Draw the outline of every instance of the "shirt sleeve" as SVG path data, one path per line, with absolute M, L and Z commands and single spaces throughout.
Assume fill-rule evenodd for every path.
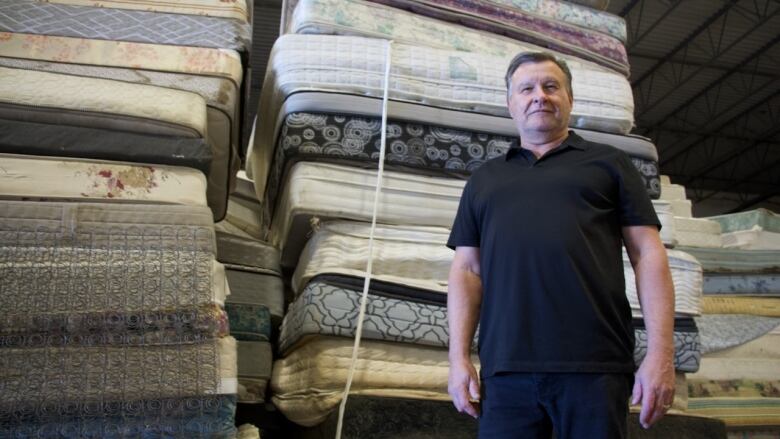
M 479 247 L 480 242 L 478 218 L 475 212 L 473 201 L 473 184 L 471 178 L 465 186 L 460 201 L 458 209 L 448 241 L 447 246 L 454 250 L 457 246 L 472 247 Z
M 656 225 L 660 231 L 661 223 L 656 213 L 647 191 L 643 180 L 639 172 L 626 154 L 621 151 L 618 159 L 619 177 L 620 217 L 621 225 L 627 226 L 638 225 Z

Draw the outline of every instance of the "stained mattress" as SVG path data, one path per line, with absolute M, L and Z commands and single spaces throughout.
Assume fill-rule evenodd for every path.
M 280 130 L 263 200 L 267 215 L 271 215 L 279 190 L 279 186 L 287 169 L 297 161 L 314 161 L 347 164 L 353 163 L 363 167 L 376 166 L 381 146 L 381 119 L 346 115 L 334 115 L 318 113 L 293 113 L 287 115 Z M 385 158 L 385 168 L 435 176 L 449 176 L 455 178 L 465 178 L 488 160 L 503 155 L 511 146 L 514 140 L 509 137 L 395 120 L 388 122 L 388 152 Z M 658 197 L 659 178 L 657 163 L 641 157 L 631 157 L 632 162 L 640 173 L 651 197 Z
M 282 280 L 279 276 L 229 269 L 225 273 L 232 292 L 227 302 L 236 313 L 236 317 L 243 316 L 248 319 L 254 319 L 259 323 L 264 320 L 271 319 L 278 325 L 284 313 L 284 289 Z M 270 331 L 270 320 L 266 322 Z M 259 308 L 265 308 L 264 312 Z
M 702 290 L 703 276 L 701 266 L 694 257 L 676 249 L 668 249 L 667 253 L 675 292 L 675 312 L 680 315 L 693 316 L 700 315 L 702 311 Z M 626 287 L 626 293 L 633 311 L 641 310 L 636 289 L 636 278 L 628 257 L 624 250 L 623 254 L 624 268 L 624 276 Z
M 187 168 L 155 165 L 155 166 L 93 160 L 0 154 L 4 172 L 0 174 L 0 198 L 52 200 L 59 199 L 86 201 L 180 204 L 194 206 L 206 206 L 206 179 L 199 171 Z
M 46 123 L 57 123 L 95 128 L 105 128 L 147 134 L 196 138 L 206 136 L 206 106 L 203 98 L 194 93 L 141 84 L 133 84 L 103 79 L 79 77 L 68 75 L 11 68 L 0 67 L 0 115 L 6 119 Z
M 371 0 L 391 7 L 405 10 L 417 14 L 518 40 L 594 62 L 628 76 L 630 69 L 625 47 L 620 41 L 610 36 L 563 22 L 549 19 L 543 16 L 529 14 L 520 9 L 489 2 L 474 0 Z
M 744 314 L 756 316 L 776 317 L 780 317 L 780 297 L 758 297 L 743 295 L 736 295 L 718 294 L 716 295 L 707 295 L 702 298 L 702 311 L 707 314 Z
M 732 274 L 706 273 L 704 277 L 703 292 L 705 294 L 753 295 L 756 296 L 776 296 L 780 297 L 780 273 L 774 274 L 763 274 L 759 273 L 749 274 Z
M 220 17 L 174 13 L 92 6 L 84 6 L 27 0 L 2 0 L 0 4 L 0 30 L 11 32 L 120 41 L 125 41 L 183 46 L 205 47 L 244 50 L 248 48 L 251 36 L 250 27 L 246 21 Z
M 731 380 L 742 379 L 758 381 L 767 381 L 780 380 L 780 332 L 780 328 L 776 328 L 761 336 L 743 344 L 703 355 L 699 371 L 689 376 L 692 381 L 722 380 Z
M 271 376 L 272 361 L 272 350 L 270 342 L 244 341 L 238 341 L 238 401 L 244 403 L 261 403 L 265 401 L 266 395 L 266 389 Z
M 358 220 L 370 220 L 372 212 L 376 172 L 330 164 L 299 162 L 292 167 L 271 225 L 269 239 L 272 245 L 282 249 L 281 264 L 287 267 L 295 266 L 310 229 L 309 221 L 314 215 L 323 218 L 342 218 Z M 377 221 L 384 224 L 419 225 L 446 227 L 451 226 L 465 182 L 461 180 L 421 176 L 388 171 L 384 173 L 383 186 L 379 201 Z
M 152 165 L 156 164 L 194 168 L 207 175 L 211 166 L 212 154 L 210 146 L 204 138 L 180 138 L 138 134 L 100 129 L 16 121 L 0 119 L 0 153 L 57 156 L 64 157 L 122 161 Z
M 278 250 L 263 242 L 245 237 L 233 235 L 229 233 L 218 231 L 216 235 L 217 239 L 217 256 L 219 261 L 223 263 L 226 267 L 237 270 L 269 274 L 281 276 L 281 267 L 279 261 L 279 254 Z
M 167 398 L 88 404 L 75 411 L 73 406 L 68 407 L 67 414 L 53 413 L 47 410 L 35 411 L 36 407 L 17 407 L 12 411 L 0 413 L 0 437 L 69 437 L 94 438 L 142 436 L 147 437 L 161 437 L 167 435 L 178 437 L 208 437 L 224 439 L 235 437 L 235 421 L 236 399 L 235 395 L 204 395 L 178 398 Z
M 272 401 L 288 419 L 302 425 L 311 426 L 319 423 L 339 404 L 352 355 L 353 340 L 341 337 L 316 336 L 302 340 L 299 346 L 286 357 L 275 361 L 271 378 Z M 350 394 L 399 397 L 434 400 L 449 401 L 447 390 L 448 363 L 446 349 L 415 345 L 393 343 L 370 340 L 362 340 Z M 476 357 L 472 360 L 478 364 Z
M 278 141 L 287 115 L 294 113 L 334 114 L 346 117 L 363 117 L 379 121 L 382 105 L 380 98 L 355 94 L 348 90 L 332 92 L 303 90 L 284 96 L 266 97 L 270 101 L 259 106 L 259 120 L 256 124 L 256 133 L 247 157 L 247 175 L 254 180 L 257 197 L 262 199 Z M 485 133 L 510 138 L 517 138 L 517 131 L 513 121 L 507 116 L 498 116 L 476 112 L 468 105 L 458 109 L 431 106 L 424 103 L 407 102 L 392 100 L 388 102 L 388 117 L 391 124 L 406 121 L 415 124 L 476 134 Z M 651 197 L 658 198 L 660 187 L 656 176 L 658 172 L 656 148 L 649 139 L 640 136 L 615 134 L 574 127 L 573 130 L 587 140 L 612 145 L 626 152 L 632 157 L 641 174 L 646 176 L 646 186 Z M 441 152 L 427 157 L 429 163 L 435 162 Z M 451 152 L 447 150 L 448 159 L 452 158 Z M 315 118 L 314 123 L 322 123 Z M 280 102 L 273 103 L 273 98 Z M 326 138 L 334 136 L 330 133 Z
M 705 354 L 737 346 L 757 338 L 780 326 L 780 318 L 765 317 L 744 315 L 716 314 L 698 316 L 695 319 L 700 330 L 701 342 L 701 351 Z
M 248 17 L 247 3 L 243 0 L 226 1 L 222 0 L 165 0 L 161 1 L 141 0 L 47 0 L 48 2 L 61 4 L 135 10 L 205 16 L 229 18 L 246 22 Z

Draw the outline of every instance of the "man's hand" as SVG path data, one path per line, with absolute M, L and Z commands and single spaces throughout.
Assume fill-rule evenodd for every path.
M 448 385 L 448 392 L 451 397 L 456 408 L 460 413 L 464 412 L 475 418 L 479 416 L 480 385 L 477 372 L 470 360 L 463 360 L 450 363 Z
M 675 377 L 672 359 L 666 355 L 653 355 L 647 354 L 636 374 L 631 403 L 635 405 L 641 403 L 641 409 L 639 419 L 640 423 L 646 430 L 663 417 L 672 404 L 675 391 Z

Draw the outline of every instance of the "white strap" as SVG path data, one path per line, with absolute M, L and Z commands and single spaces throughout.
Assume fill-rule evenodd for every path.
M 391 47 L 393 41 L 387 41 L 386 47 L 385 62 L 384 90 L 382 106 L 381 141 L 375 190 L 371 225 L 368 244 L 368 257 L 357 325 L 349 371 L 346 384 L 340 404 L 336 434 L 336 439 L 341 439 L 344 413 L 355 370 L 362 332 L 367 302 L 367 298 L 372 274 L 374 236 L 384 168 L 386 146 L 387 114 L 388 95 L 390 75 Z

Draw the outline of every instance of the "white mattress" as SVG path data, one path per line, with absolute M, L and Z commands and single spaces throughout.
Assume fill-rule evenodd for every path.
M 440 291 L 447 286 L 446 277 L 453 259 L 453 252 L 445 246 L 450 232 L 447 228 L 434 227 L 378 225 L 375 232 L 372 273 L 373 279 L 435 291 Z M 320 223 L 302 253 L 292 279 L 294 293 L 299 294 L 314 276 L 325 273 L 364 277 L 368 255 L 368 240 L 371 224 L 345 221 L 330 221 Z
M 695 381 L 740 379 L 749 380 L 770 380 L 775 381 L 780 380 L 780 327 L 778 327 L 763 336 L 738 346 L 705 354 L 702 357 L 699 371 L 688 376 Z
M 156 12 L 206 16 L 228 18 L 246 22 L 249 16 L 246 0 L 153 0 L 45 0 L 50 3 L 57 3 L 70 5 L 137 10 Z
M 701 301 L 703 282 L 703 274 L 701 266 L 695 258 L 688 254 L 677 250 L 667 249 L 668 258 L 675 292 L 675 314 L 686 316 L 695 316 L 701 314 Z M 636 289 L 636 278 L 625 250 L 623 251 L 624 273 L 626 288 L 626 293 L 634 315 L 641 309 Z
M 0 172 L 0 198 L 94 201 L 161 203 L 197 206 L 206 206 L 206 179 L 199 171 L 187 168 L 167 166 L 142 166 L 125 163 L 91 160 L 65 159 L 4 154 L 0 154 L 3 172 Z
M 757 225 L 748 230 L 729 232 L 721 235 L 723 247 L 751 250 L 780 250 L 780 233 L 765 230 L 760 226 Z
M 680 199 L 678 200 L 666 200 L 670 203 L 673 214 L 675 217 L 692 218 L 692 204 L 690 200 L 684 199 Z
M 686 200 L 687 198 L 685 187 L 681 185 L 675 184 L 670 183 L 672 182 L 666 182 L 668 179 L 668 176 L 662 176 L 667 178 L 662 180 L 661 187 L 661 198 L 665 200 Z
M 661 200 L 652 200 L 652 204 L 661 224 L 660 237 L 663 243 L 668 247 L 672 247 L 677 244 L 676 237 L 676 226 L 670 205 L 668 202 Z
M 261 104 L 258 110 L 260 116 L 253 129 L 257 134 L 249 144 L 253 146 L 248 150 L 246 174 L 254 180 L 256 197 L 262 200 L 265 192 L 267 178 L 277 140 L 275 136 L 279 133 L 286 115 L 296 112 L 305 112 L 343 114 L 380 118 L 382 106 L 381 99 L 377 97 L 315 91 L 301 91 L 287 97 L 276 112 L 273 105 Z M 387 109 L 388 119 L 411 121 L 419 123 L 513 137 L 517 137 L 517 130 L 512 119 L 507 116 L 500 116 L 471 112 L 468 108 L 452 109 L 428 106 L 422 103 L 415 103 L 390 100 Z M 586 140 L 612 145 L 633 156 L 657 162 L 658 156 L 655 145 L 647 138 L 635 135 L 623 135 L 576 128 L 572 129 Z
M 128 130 L 134 129 L 147 134 L 176 135 L 184 137 L 206 137 L 206 103 L 202 97 L 194 93 L 140 84 L 133 84 L 103 79 L 77 77 L 68 75 L 0 67 L 0 103 L 13 106 L 17 110 L 7 116 L 16 119 L 37 121 L 44 116 L 43 122 L 63 117 L 63 113 L 90 127 L 120 126 Z
M 717 222 L 701 218 L 696 218 L 674 217 L 674 221 L 676 232 L 677 244 L 681 246 L 715 248 L 723 247 L 723 242 L 720 226 Z
M 269 241 L 282 251 L 281 266 L 294 267 L 310 232 L 310 219 L 313 217 L 370 221 L 373 207 L 374 190 L 376 182 L 376 171 L 322 163 L 298 162 L 289 171 L 270 229 Z M 376 222 L 386 224 L 450 227 L 453 222 L 465 181 L 445 178 L 432 177 L 385 171 Z
M 312 426 L 322 421 L 340 402 L 352 354 L 353 340 L 349 338 L 314 336 L 303 340 L 302 344 L 285 358 L 275 361 L 272 374 L 271 387 L 274 394 L 273 402 L 287 418 L 301 425 Z M 362 340 L 350 394 L 441 400 L 450 400 L 447 391 L 447 382 L 449 366 L 446 349 L 367 340 Z M 478 360 L 474 358 L 474 363 L 478 365 Z

